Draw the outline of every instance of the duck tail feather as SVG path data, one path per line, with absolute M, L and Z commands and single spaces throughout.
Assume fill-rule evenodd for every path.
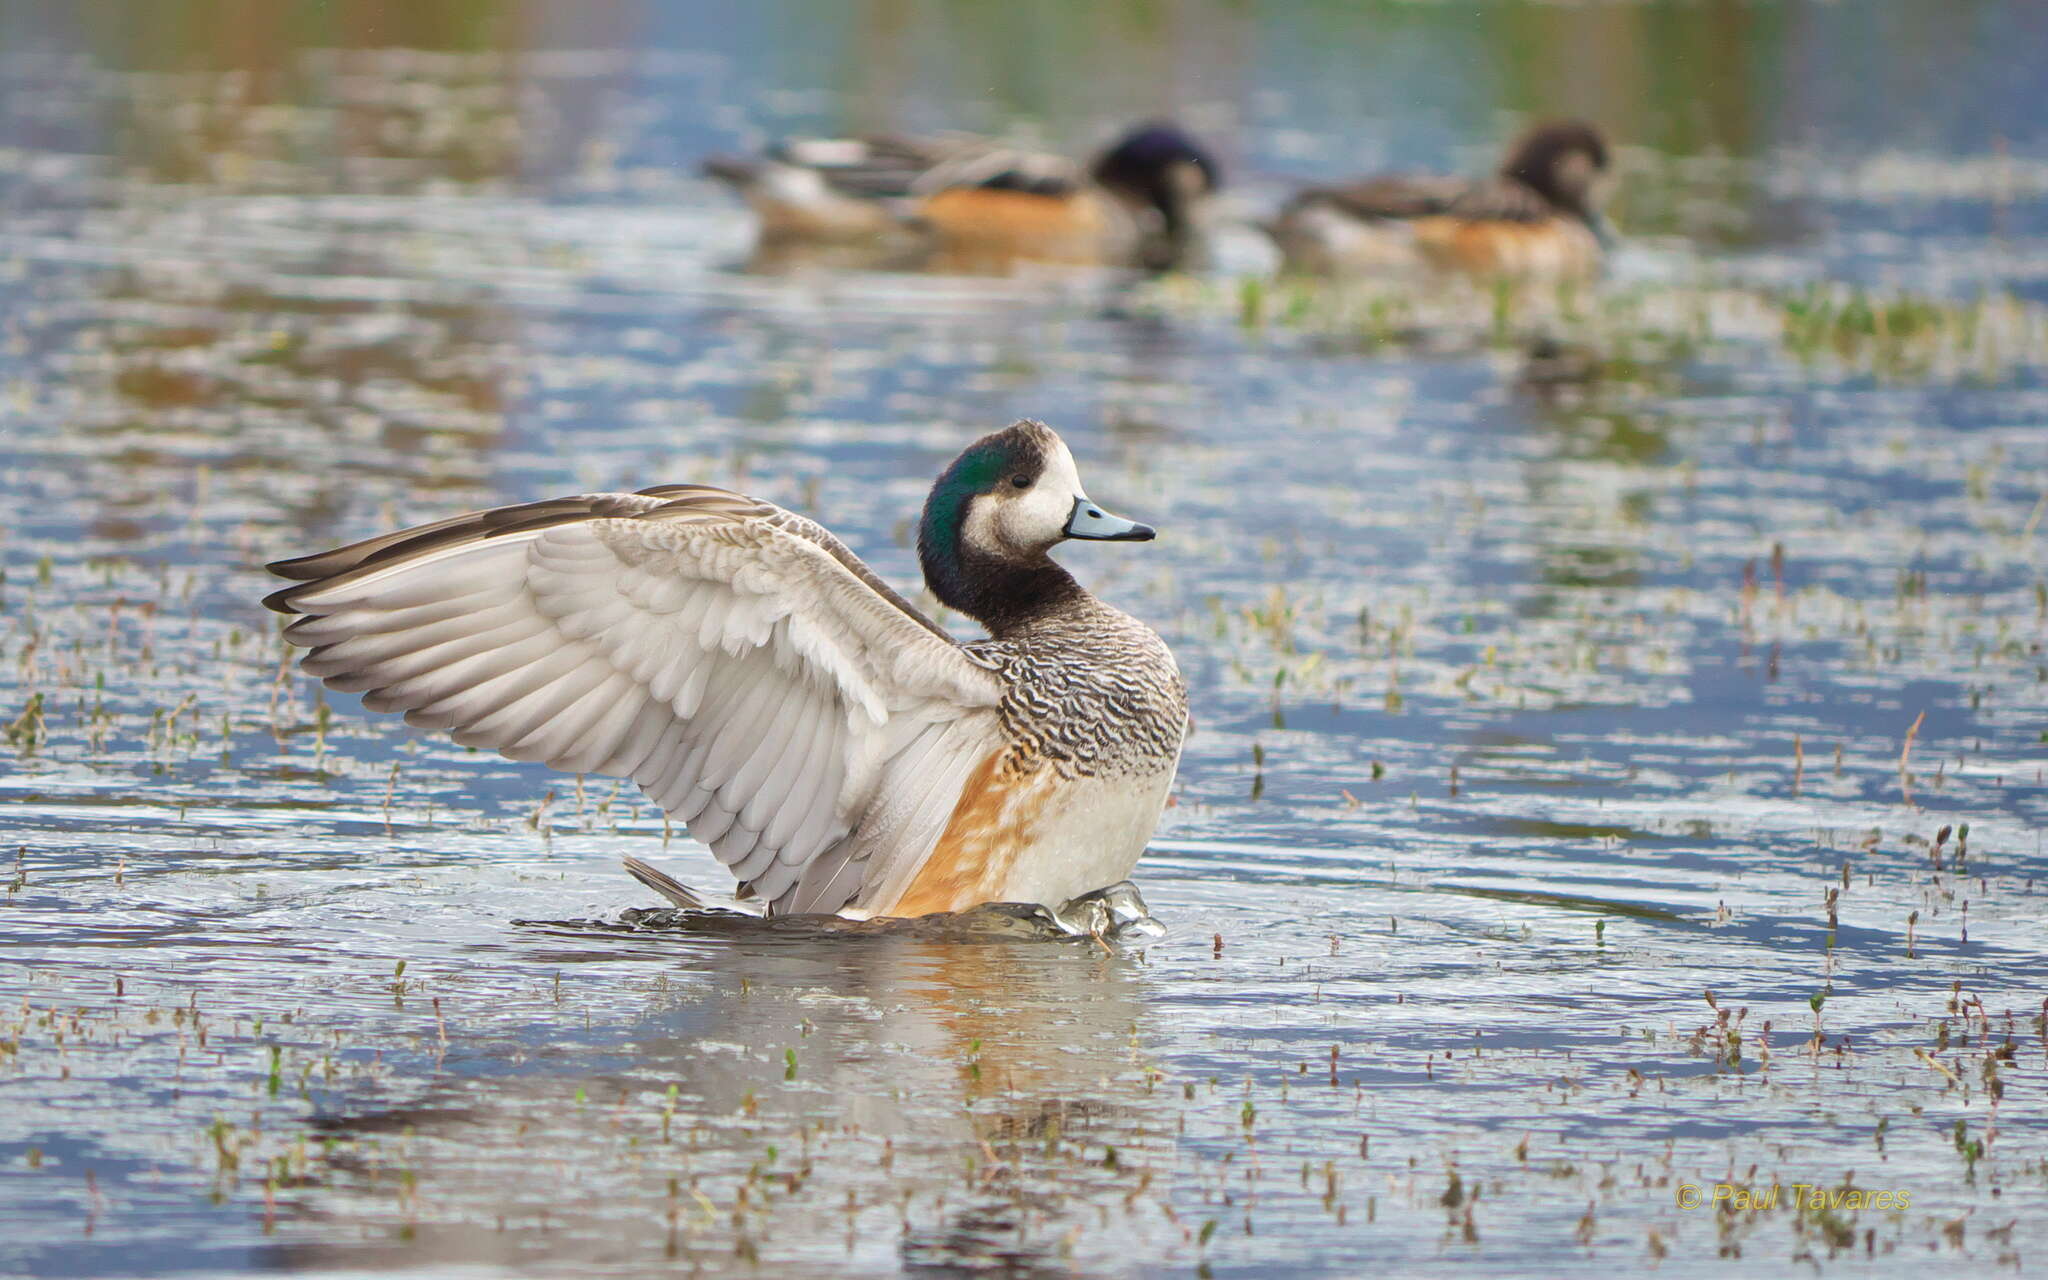
M 662 871 L 637 858 L 628 856 L 623 859 L 623 866 L 635 879 L 681 908 L 687 910 L 705 910 L 712 909 L 705 899 L 688 887 Z

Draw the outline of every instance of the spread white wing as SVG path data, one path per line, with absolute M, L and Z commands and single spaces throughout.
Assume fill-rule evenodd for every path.
M 631 777 L 776 911 L 887 910 L 943 831 L 966 778 L 996 747 L 1000 684 L 992 672 L 889 588 L 821 526 L 772 505 L 704 486 L 674 486 L 637 493 L 592 495 L 479 512 L 270 567 L 301 582 L 265 600 L 274 610 L 301 615 L 284 634 L 309 649 L 303 669 L 377 710 L 402 712 L 412 725 L 450 731 L 457 742 L 570 771 Z

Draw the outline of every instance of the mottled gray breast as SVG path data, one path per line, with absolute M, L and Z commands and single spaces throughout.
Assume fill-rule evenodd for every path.
M 1095 600 L 1088 607 L 1040 621 L 1000 639 L 968 644 L 967 649 L 995 665 L 1006 687 L 1000 711 L 1009 750 L 1005 764 L 1022 769 L 1049 765 L 1064 777 L 1146 776 L 1173 767 L 1185 737 L 1188 712 L 1186 686 L 1164 642 L 1145 624 Z

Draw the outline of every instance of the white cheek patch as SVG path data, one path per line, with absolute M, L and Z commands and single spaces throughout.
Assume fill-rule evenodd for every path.
M 1026 551 L 1042 551 L 1063 539 L 1076 500 L 1083 492 L 1073 459 L 1063 442 L 1059 442 L 1034 484 L 1007 503 L 1003 516 L 1003 531 L 1011 546 Z
M 1029 490 L 1020 493 L 1005 506 L 1002 519 L 1004 534 L 1011 545 L 1021 550 L 1042 550 L 1061 540 L 1072 509 L 1074 498 L 1072 493 L 1055 487 L 1042 479 Z
M 999 525 L 1002 514 L 1001 505 L 995 495 L 983 494 L 971 498 L 962 528 L 961 538 L 965 545 L 987 554 L 999 554 L 1005 550 L 1005 539 Z

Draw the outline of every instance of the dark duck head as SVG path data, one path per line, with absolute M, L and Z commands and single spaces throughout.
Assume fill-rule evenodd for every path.
M 919 554 L 926 582 L 943 603 L 982 622 L 998 637 L 1083 595 L 1083 589 L 1047 553 L 1063 540 L 1142 541 L 1155 537 L 1153 528 L 1107 513 L 1084 493 L 1073 458 L 1058 435 L 1042 423 L 1025 420 L 975 441 L 936 480 L 925 505 L 919 531 Z
M 1528 187 L 1558 209 L 1580 219 L 1606 243 L 1612 235 L 1598 209 L 1600 180 L 1609 169 L 1609 150 L 1599 130 L 1583 121 L 1555 121 L 1538 124 L 1526 132 L 1511 149 L 1501 171 L 1502 177 Z
M 1151 122 L 1132 129 L 1094 161 L 1089 174 L 1097 184 L 1132 204 L 1156 211 L 1164 235 L 1176 241 L 1188 235 L 1193 207 L 1221 186 L 1221 171 L 1211 155 L 1178 127 L 1166 122 Z

